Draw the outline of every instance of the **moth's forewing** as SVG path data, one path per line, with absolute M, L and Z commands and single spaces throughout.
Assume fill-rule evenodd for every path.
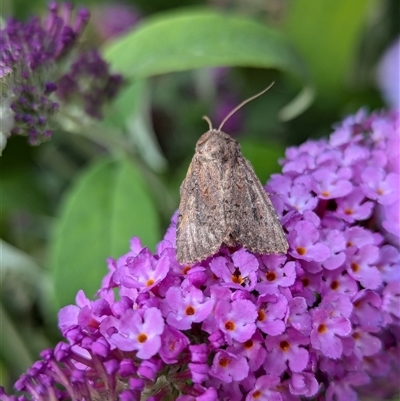
M 181 198 L 177 226 L 177 258 L 180 263 L 187 263 L 191 264 L 204 259 L 218 251 L 222 242 L 225 230 L 224 222 L 223 195 L 222 187 L 219 185 L 221 180 L 221 163 L 218 157 L 214 158 L 209 157 L 209 152 L 203 153 L 200 151 L 195 154 L 192 161 L 185 179 L 181 187 Z M 210 134 L 208 132 L 197 142 L 201 142 L 203 137 Z
M 238 244 L 253 252 L 268 254 L 286 253 L 288 249 L 288 244 L 281 224 L 274 208 L 269 198 L 250 163 L 240 154 L 236 159 L 236 165 L 235 169 L 236 177 L 236 181 L 242 184 L 232 188 L 230 196 L 232 200 L 228 206 L 233 210 L 228 214 L 234 217 L 231 224 L 233 228 L 232 236 Z

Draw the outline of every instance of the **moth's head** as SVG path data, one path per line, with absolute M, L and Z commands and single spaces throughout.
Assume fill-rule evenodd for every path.
M 232 146 L 238 146 L 237 142 L 227 134 L 221 131 L 215 129 L 211 129 L 201 136 L 196 145 L 196 154 L 208 159 L 220 158 L 226 153 L 230 153 L 232 150 Z
M 217 157 L 224 157 L 232 152 L 233 148 L 238 147 L 238 143 L 228 135 L 221 131 L 224 124 L 231 116 L 245 104 L 266 92 L 274 83 L 273 83 L 261 92 L 249 98 L 241 103 L 230 112 L 223 120 L 218 128 L 219 129 L 214 129 L 211 121 L 207 116 L 203 116 L 203 119 L 206 120 L 209 126 L 209 131 L 204 134 L 198 141 L 196 145 L 196 153 L 206 158 L 213 159 Z

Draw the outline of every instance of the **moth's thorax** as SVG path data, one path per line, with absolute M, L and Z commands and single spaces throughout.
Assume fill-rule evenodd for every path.
M 232 154 L 232 150 L 240 148 L 236 140 L 224 132 L 213 129 L 207 132 L 201 136 L 196 145 L 196 155 L 209 159 L 222 158 L 226 155 Z

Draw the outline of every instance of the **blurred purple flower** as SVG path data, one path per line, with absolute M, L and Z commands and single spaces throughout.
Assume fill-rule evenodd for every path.
M 235 94 L 231 93 L 227 93 L 219 96 L 212 116 L 212 121 L 218 122 L 218 126 L 223 120 L 240 102 Z M 243 110 L 238 110 L 227 120 L 223 127 L 224 131 L 230 134 L 234 134 L 240 131 L 243 124 Z
M 116 3 L 109 3 L 103 4 L 94 9 L 92 13 L 92 21 L 96 29 L 104 41 L 120 36 L 128 31 L 140 21 L 140 14 L 136 8 L 134 8 L 132 4 Z
M 30 145 L 37 145 L 52 136 L 50 126 L 54 115 L 62 105 L 60 101 L 79 101 L 90 116 L 100 118 L 103 103 L 113 98 L 121 86 L 123 77 L 116 75 L 111 75 L 106 64 L 96 51 L 85 53 L 76 52 L 77 45 L 89 18 L 89 12 L 83 8 L 74 15 L 72 4 L 59 5 L 52 1 L 47 16 L 41 20 L 37 17 L 33 17 L 25 23 L 10 18 L 0 30 L 0 81 L 2 85 L 2 97 L 0 103 L 0 134 L 3 149 L 9 135 L 27 135 Z M 72 61 L 72 67 L 68 64 Z
M 400 36 L 388 48 L 383 55 L 378 65 L 377 78 L 378 84 L 383 97 L 389 106 L 400 109 Z
M 228 79 L 230 68 L 224 67 L 219 67 L 211 69 L 211 76 L 214 82 L 214 85 L 218 94 L 211 116 L 211 121 L 215 122 L 217 127 L 224 119 L 240 102 L 240 98 L 234 90 L 232 90 L 232 85 L 228 84 Z M 243 111 L 241 108 L 231 116 L 226 122 L 223 127 L 224 131 L 231 135 L 237 134 L 241 129 L 243 125 Z
M 70 71 L 57 80 L 57 89 L 56 94 L 59 99 L 68 104 L 73 104 L 76 106 L 81 104 L 88 115 L 94 118 L 101 119 L 103 104 L 113 99 L 123 84 L 123 79 L 121 75 L 117 74 L 110 74 L 109 67 L 96 50 L 91 50 L 77 56 L 76 60 L 70 65 Z
M 89 12 L 83 9 L 78 12 L 76 18 L 72 18 L 72 8 L 68 5 L 60 10 L 56 3 L 50 3 L 48 17 L 42 22 L 38 17 L 32 17 L 28 22 L 24 23 L 10 18 L 0 32 L 0 80 L 8 86 L 4 96 L 2 92 L 2 108 L 7 102 L 12 112 L 13 124 L 6 124 L 7 130 L 2 127 L 2 135 L 7 137 L 13 134 L 19 134 L 28 135 L 30 144 L 34 145 L 51 136 L 51 132 L 48 127 L 48 120 L 58 107 L 58 103 L 49 96 L 57 89 L 54 79 L 49 77 L 49 70 L 54 69 L 54 64 L 64 58 L 76 44 L 89 18 Z
M 91 301 L 80 291 L 75 304 L 65 307 L 59 313 L 59 326 L 67 342 L 43 352 L 41 361 L 37 362 L 17 381 L 15 388 L 26 393 L 18 399 L 0 390 L 0 398 L 5 401 L 84 399 L 88 401 L 101 399 L 116 400 L 164 399 L 168 396 L 181 401 L 252 400 L 299 401 L 305 397 L 339 401 L 358 400 L 358 393 L 363 392 L 375 399 L 382 399 L 393 394 L 393 383 L 399 374 L 398 356 L 400 349 L 400 253 L 398 248 L 399 232 L 386 230 L 387 210 L 398 202 L 398 181 L 394 180 L 386 194 L 378 194 L 377 189 L 384 188 L 389 176 L 398 174 L 399 147 L 393 147 L 400 135 L 400 116 L 398 112 L 368 114 L 360 112 L 343 120 L 328 140 L 309 141 L 297 148 L 288 148 L 282 174 L 271 177 L 267 187 L 278 210 L 291 247 L 287 255 L 254 255 L 247 250 L 222 247 L 218 253 L 192 266 L 181 266 L 176 262 L 175 247 L 176 213 L 154 256 L 138 239 L 132 239 L 130 252 L 108 263 L 110 271 L 104 279 L 96 301 Z M 309 207 L 295 208 L 290 195 L 300 185 Z M 338 184 L 343 178 L 351 192 Z M 329 196 L 321 195 L 316 189 L 330 192 Z

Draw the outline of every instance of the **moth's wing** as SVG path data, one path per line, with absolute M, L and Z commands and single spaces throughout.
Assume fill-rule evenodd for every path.
M 223 240 L 225 229 L 225 221 L 223 199 L 223 189 L 220 184 L 222 171 L 220 161 L 216 160 L 205 160 L 195 155 L 189 167 L 187 175 L 181 186 L 181 198 L 177 223 L 177 237 L 176 241 L 177 249 L 177 260 L 181 263 L 194 263 L 214 254 L 219 250 Z
M 286 253 L 288 249 L 288 244 L 281 224 L 274 208 L 261 183 L 256 175 L 252 166 L 240 153 L 236 156 L 235 176 L 231 181 L 232 184 L 230 196 L 232 200 L 229 204 L 230 211 L 227 215 L 227 226 L 232 227 L 230 235 L 237 244 L 239 244 L 253 252 L 268 254 L 282 253 Z

